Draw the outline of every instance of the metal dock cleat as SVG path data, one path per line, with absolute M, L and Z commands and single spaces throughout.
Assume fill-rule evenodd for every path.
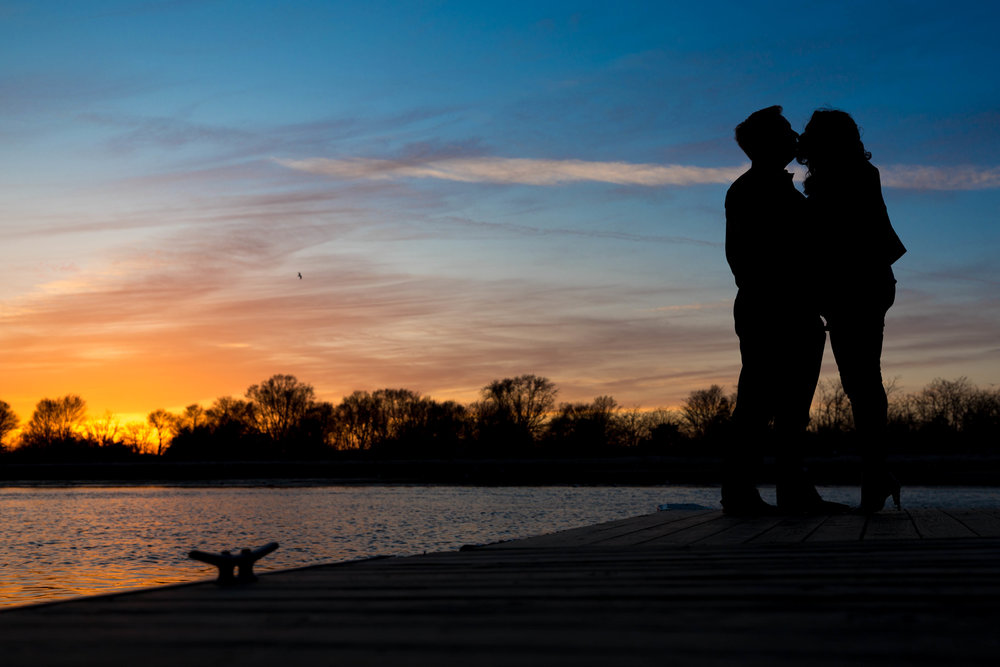
M 189 558 L 210 564 L 218 568 L 219 574 L 216 582 L 223 585 L 250 583 L 257 579 L 253 572 L 253 563 L 279 548 L 278 542 L 272 542 L 253 550 L 246 548 L 242 549 L 236 556 L 229 551 L 223 551 L 217 554 L 194 550 L 188 553 Z M 234 577 L 234 569 L 238 571 Z

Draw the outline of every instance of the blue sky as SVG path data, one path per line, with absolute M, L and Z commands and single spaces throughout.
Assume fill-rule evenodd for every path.
M 0 393 L 25 420 L 38 399 L 79 392 L 94 411 L 138 414 L 236 394 L 274 373 L 293 373 L 332 402 L 353 390 L 403 386 L 442 399 L 470 400 L 491 379 L 524 373 L 543 374 L 559 384 L 563 401 L 612 394 L 625 406 L 676 406 L 691 390 L 717 383 L 733 388 L 740 364 L 730 313 L 735 290 L 722 252 L 724 191 L 746 163 L 732 139 L 732 128 L 754 109 L 779 103 L 799 129 L 817 106 L 851 111 L 882 174 L 889 214 L 910 252 L 897 264 L 900 292 L 887 326 L 884 373 L 912 392 L 938 376 L 989 385 L 1000 379 L 997 215 L 1000 210 L 1000 92 L 996 76 L 998 8 L 982 2 L 701 3 L 557 2 L 41 2 L 0 2 L 0 212 L 0 339 L 5 357 Z

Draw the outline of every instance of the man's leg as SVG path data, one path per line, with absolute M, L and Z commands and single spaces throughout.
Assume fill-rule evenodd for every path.
M 812 403 L 819 378 L 826 341 L 826 332 L 822 321 L 818 316 L 790 328 L 783 345 L 783 365 L 779 375 L 781 384 L 780 395 L 775 415 L 775 427 L 778 444 L 777 450 L 779 470 L 783 467 L 792 470 L 801 469 L 803 461 L 803 439 L 809 423 Z
M 834 513 L 849 510 L 848 506 L 823 500 L 809 477 L 804 463 L 806 432 L 810 419 L 811 405 L 819 378 L 826 338 L 822 321 L 818 316 L 793 329 L 785 346 L 787 364 L 783 373 L 784 385 L 775 418 L 775 432 L 777 444 L 777 469 L 776 492 L 777 504 L 782 513 L 793 514 Z
M 737 310 L 737 331 L 739 335 L 742 366 L 738 384 L 736 406 L 733 413 L 732 428 L 723 439 L 724 453 L 722 495 L 723 508 L 727 514 L 742 515 L 771 514 L 776 510 L 762 500 L 756 487 L 762 456 L 761 447 L 768 434 L 768 426 L 773 408 L 774 387 L 772 382 L 773 372 L 770 366 L 773 360 L 772 339 L 758 321 L 746 317 L 740 318 Z

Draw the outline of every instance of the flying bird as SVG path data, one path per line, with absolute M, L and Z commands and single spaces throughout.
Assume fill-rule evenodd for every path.
M 298 278 L 301 280 L 303 277 L 300 271 L 298 274 Z

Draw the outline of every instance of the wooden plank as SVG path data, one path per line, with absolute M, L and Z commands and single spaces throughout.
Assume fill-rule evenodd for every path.
M 939 539 L 976 537 L 976 535 L 970 528 L 941 510 L 931 509 L 924 509 L 920 510 L 906 510 L 914 524 L 917 531 L 922 538 L 929 539 Z
M 905 539 L 918 539 L 920 536 L 910 517 L 906 512 L 895 510 L 888 510 L 873 514 L 868 517 L 862 539 L 867 540 L 877 540 L 890 539 L 894 540 Z
M 769 529 L 754 537 L 751 541 L 758 544 L 769 543 L 787 543 L 804 542 L 821 525 L 828 520 L 829 515 L 787 518 L 778 522 Z
M 733 521 L 738 521 L 730 517 L 725 517 L 720 510 L 711 511 L 695 511 L 688 513 L 678 512 L 679 519 L 610 537 L 597 540 L 592 544 L 603 546 L 633 546 L 645 544 L 652 544 L 671 535 L 704 525 L 712 524 L 708 531 L 720 530 L 731 525 Z M 684 540 L 679 543 L 691 543 Z
M 811 533 L 805 538 L 805 542 L 839 542 L 861 540 L 865 526 L 865 517 L 860 515 L 845 514 L 843 515 L 834 515 L 827 518 Z
M 679 529 L 675 528 L 644 540 L 634 546 L 645 548 L 649 547 L 678 546 L 687 546 L 731 528 L 739 526 L 745 519 L 725 516 L 720 514 L 709 521 L 702 521 L 698 523 L 685 526 Z
M 596 543 L 605 540 L 621 538 L 627 542 L 631 534 L 645 530 L 658 531 L 665 525 L 699 516 L 714 513 L 710 510 L 696 511 L 676 511 L 660 512 L 627 519 L 618 520 L 597 525 L 579 527 L 545 535 L 488 545 L 483 548 L 496 549 L 513 549 L 547 547 L 570 547 Z
M 781 522 L 781 517 L 755 517 L 757 518 L 735 519 L 729 527 L 703 537 L 694 539 L 690 543 L 702 546 L 711 545 L 715 546 L 744 544 L 758 537 Z M 689 538 L 694 535 L 688 532 L 685 536 Z
M 1000 537 L 1000 518 L 990 510 L 947 510 L 947 514 L 967 527 L 980 537 Z
M 515 549 L 529 547 L 554 546 L 558 545 L 573 546 L 589 543 L 597 534 L 606 533 L 635 525 L 646 525 L 659 522 L 660 518 L 656 513 L 621 519 L 593 525 L 586 525 L 559 531 L 477 546 L 478 549 Z

